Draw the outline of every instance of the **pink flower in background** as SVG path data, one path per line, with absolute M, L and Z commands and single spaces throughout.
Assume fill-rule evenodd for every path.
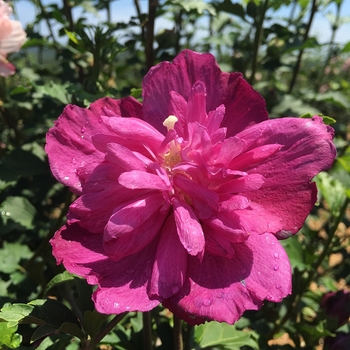
M 8 4 L 2 0 L 0 0 L 0 76 L 7 76 L 11 75 L 15 73 L 15 68 L 6 58 L 8 53 L 15 52 L 19 50 L 25 41 L 26 35 L 22 28 L 20 21 L 11 20 L 10 17 L 12 10 Z
M 94 102 L 88 110 L 69 105 L 48 133 L 46 149 L 53 175 L 79 196 L 70 207 L 67 224 L 59 230 L 51 241 L 54 257 L 70 271 L 87 279 L 88 283 L 99 285 L 93 296 L 98 312 L 113 314 L 134 310 L 147 311 L 161 303 L 190 324 L 198 324 L 208 320 L 236 322 L 245 310 L 259 309 L 265 300 L 280 301 L 291 292 L 291 269 L 287 255 L 278 240 L 297 233 L 315 203 L 317 190 L 312 178 L 319 172 L 330 167 L 334 159 L 333 129 L 323 124 L 322 119 L 316 116 L 311 119 L 288 118 L 269 120 L 262 97 L 237 73 L 222 73 L 211 54 L 200 54 L 186 50 L 179 54 L 172 63 L 164 62 L 152 68 L 143 80 L 143 105 L 131 97 L 118 100 L 106 98 Z

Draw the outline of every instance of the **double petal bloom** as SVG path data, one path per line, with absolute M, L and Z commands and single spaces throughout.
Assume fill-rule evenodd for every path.
M 20 21 L 11 20 L 10 17 L 12 10 L 8 4 L 2 0 L 0 0 L 0 76 L 7 76 L 11 75 L 15 73 L 15 68 L 7 59 L 7 54 L 9 53 L 18 51 L 26 40 L 26 35 L 22 28 Z
M 93 296 L 97 311 L 114 315 L 126 311 L 148 311 L 161 303 L 190 324 L 199 324 L 209 319 L 231 323 L 237 321 L 245 310 L 260 308 L 264 300 L 279 301 L 291 292 L 291 269 L 287 255 L 278 240 L 297 233 L 316 200 L 317 190 L 312 178 L 319 172 L 330 167 L 334 159 L 333 129 L 323 123 L 318 115 L 310 119 L 288 118 L 269 120 L 263 99 L 246 82 L 239 73 L 222 73 L 212 55 L 195 53 L 187 50 L 178 55 L 172 63 L 164 62 L 152 68 L 143 80 L 143 105 L 131 97 L 118 100 L 106 98 L 94 102 L 88 110 L 71 105 L 67 107 L 47 136 L 47 151 L 52 171 L 56 178 L 79 196 L 70 206 L 67 224 L 57 232 L 51 242 L 58 263 L 63 263 L 67 270 L 84 277 L 89 283 L 99 285 Z

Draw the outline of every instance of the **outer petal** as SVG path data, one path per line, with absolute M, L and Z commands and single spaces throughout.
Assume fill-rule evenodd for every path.
M 89 284 L 99 284 L 98 289 L 94 292 L 93 297 L 96 308 L 99 312 L 109 314 L 117 314 L 126 311 L 147 311 L 152 309 L 158 305 L 159 301 L 154 298 L 150 299 L 147 293 L 147 284 L 150 278 L 155 251 L 157 242 L 155 241 L 143 250 L 135 255 L 130 256 L 120 261 L 116 262 L 109 259 L 104 253 L 101 236 L 92 234 L 75 224 L 62 227 L 55 235 L 51 242 L 53 249 L 53 253 L 58 263 L 63 263 L 66 269 L 70 272 L 86 278 Z
M 6 77 L 7 76 L 13 75 L 15 72 L 15 68 L 6 58 L 6 57 L 1 55 L 1 52 L 0 55 L 0 76 Z
M 47 143 L 45 149 L 49 157 L 50 166 L 53 174 L 60 182 L 70 187 L 73 192 L 81 195 L 80 181 L 77 174 L 77 169 L 86 165 L 85 171 L 89 173 L 104 159 L 104 153 L 97 151 L 92 142 L 92 136 L 97 133 L 112 136 L 113 132 L 102 121 L 101 116 L 106 114 L 102 108 L 107 108 L 117 114 L 127 117 L 131 116 L 138 117 L 132 113 L 140 111 L 140 104 L 135 100 L 130 98 L 119 100 L 115 100 L 108 98 L 103 98 L 93 103 L 89 109 L 85 109 L 71 105 L 67 106 L 57 121 L 54 127 L 50 129 L 47 135 Z
M 188 50 L 183 50 L 173 61 L 173 63 L 163 62 L 152 68 L 145 77 L 143 81 L 144 115 L 145 120 L 151 124 L 162 133 L 167 132 L 161 123 L 168 117 L 168 111 L 171 91 L 175 91 L 184 97 L 187 102 L 192 88 L 197 81 L 203 82 L 206 88 L 207 96 L 206 108 L 207 112 L 214 110 L 222 104 L 226 106 L 226 111 L 222 126 L 226 126 L 228 131 L 228 137 L 240 131 L 249 126 L 267 119 L 268 117 L 265 107 L 265 103 L 261 96 L 256 92 L 252 88 L 242 77 L 240 73 L 225 73 L 221 71 L 216 62 L 214 57 L 210 54 L 201 54 Z
M 264 176 L 265 182 L 258 190 L 245 193 L 246 198 L 257 204 L 256 209 L 259 215 L 264 216 L 263 209 L 282 223 L 282 228 L 278 237 L 283 238 L 298 231 L 316 201 L 317 190 L 315 184 L 310 182 L 315 175 L 321 171 L 329 168 L 332 164 L 335 157 L 336 151 L 332 142 L 333 134 L 333 129 L 323 124 L 321 117 L 315 117 L 311 119 L 285 118 L 266 121 L 241 132 L 238 136 L 246 142 L 248 150 L 264 145 L 280 144 L 284 147 L 253 168 L 248 168 L 247 173 L 258 173 Z M 247 169 L 239 169 L 244 171 Z
M 291 292 L 291 270 L 287 254 L 274 236 L 268 234 L 264 235 L 252 235 L 246 242 L 235 244 L 235 255 L 230 259 L 205 253 L 202 264 L 194 257 L 189 258 L 187 274 L 188 278 L 182 290 L 176 295 L 162 303 L 178 316 L 193 325 L 200 324 L 207 320 L 214 320 L 232 324 L 240 318 L 244 311 L 258 309 L 262 304 L 264 299 L 275 301 L 280 301 Z
M 13 52 L 17 52 L 21 47 L 24 43 L 26 39 L 26 34 L 23 29 L 21 24 L 19 21 L 9 20 L 8 22 L 9 22 L 11 27 L 11 31 L 8 35 L 0 37 L 0 51 L 8 53 Z M 1 26 L 0 29 L 1 31 Z

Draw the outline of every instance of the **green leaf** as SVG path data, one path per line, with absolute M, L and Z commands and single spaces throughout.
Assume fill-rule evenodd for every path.
M 65 32 L 69 39 L 73 42 L 78 45 L 79 44 L 79 40 L 77 38 L 77 34 L 74 32 L 69 31 L 66 29 L 64 29 Z
M 74 280 L 74 275 L 70 274 L 68 271 L 64 271 L 64 272 L 59 274 L 54 277 L 48 282 L 44 291 L 44 295 L 46 295 L 49 290 L 54 287 L 55 287 L 60 284 L 70 280 Z
M 334 178 L 329 174 L 325 172 L 321 172 L 321 173 L 317 175 L 315 179 L 317 186 L 321 193 L 321 194 L 326 201 L 330 209 L 331 215 L 337 216 L 340 214 L 339 211 L 345 199 L 345 188 L 340 181 Z
M 17 303 L 19 304 L 5 304 L 3 308 L 1 309 L 0 314 L 0 320 L 7 321 L 10 327 L 16 327 L 19 323 L 38 324 L 40 325 L 45 323 L 46 322 L 42 319 L 43 315 L 31 305 Z
M 16 333 L 18 327 L 16 326 L 9 326 L 8 323 L 4 322 L 0 322 L 0 349 L 4 349 L 3 348 L 2 346 L 6 346 L 6 347 L 11 349 L 15 349 L 19 347 L 22 340 L 22 336 L 21 335 Z
M 20 243 L 9 243 L 5 241 L 1 250 L 0 248 L 0 260 L 1 272 L 8 274 L 15 272 L 19 268 L 19 264 L 22 259 L 26 259 L 32 257 L 32 253 L 29 248 L 25 245 L 21 245 Z
M 87 333 L 89 335 L 93 338 L 98 332 L 104 323 L 106 322 L 108 315 L 98 313 L 96 310 L 90 311 L 92 310 L 86 310 L 84 314 L 84 329 Z
M 321 114 L 319 110 L 307 104 L 303 101 L 300 99 L 298 99 L 291 95 L 290 95 L 285 94 L 282 98 L 280 102 L 273 108 L 272 113 L 273 114 L 278 116 L 282 115 L 297 116 L 301 115 L 305 113 L 305 111 L 313 115 L 319 115 Z
M 349 42 L 345 44 L 343 48 L 340 52 L 341 53 L 345 53 L 350 52 L 350 40 Z
M 303 245 L 299 242 L 298 237 L 297 235 L 291 237 L 286 240 L 280 241 L 287 253 L 293 268 L 297 268 L 302 271 L 306 269 L 307 265 L 305 264 L 304 253 Z
M 336 120 L 334 118 L 327 116 L 319 115 L 323 120 L 323 121 L 326 125 L 330 125 L 336 123 Z M 299 116 L 301 118 L 311 118 L 314 116 L 309 113 L 305 113 Z
M 249 346 L 254 349 L 259 349 L 259 348 L 254 332 L 242 331 L 237 330 L 234 326 L 223 323 L 214 322 L 210 322 L 196 327 L 194 333 L 194 337 L 197 344 L 199 344 L 201 349 L 209 348 L 216 346 L 226 349 L 235 350 L 239 350 L 243 346 Z
M 24 227 L 28 229 L 34 229 L 33 220 L 37 212 L 37 211 L 33 205 L 24 197 L 20 197 L 8 196 L 0 205 L 0 212 L 2 220 L 6 226 L 9 219 L 10 219 Z
M 223 2 L 218 5 L 218 10 L 221 11 L 227 12 L 231 14 L 235 15 L 242 18 L 243 19 L 245 19 L 245 14 L 244 9 L 242 5 L 238 3 L 233 3 L 232 1 L 228 0 L 224 0 Z
M 61 84 L 57 84 L 51 81 L 49 81 L 51 82 L 44 85 L 35 85 L 36 91 L 37 92 L 33 93 L 33 97 L 40 99 L 44 96 L 46 95 L 52 97 L 50 98 L 56 99 L 65 105 L 71 103 L 71 98 L 69 94 L 67 93 L 67 89 L 69 85 L 69 83 Z
M 203 14 L 205 12 L 203 11 L 208 11 L 211 15 L 215 16 L 216 14 L 215 8 L 210 4 L 202 0 L 172 0 L 172 3 L 175 4 L 179 5 L 187 12 L 194 10 L 199 14 Z
M 0 179 L 4 181 L 11 181 L 16 180 L 21 177 L 26 177 L 35 175 L 48 173 L 49 168 L 46 163 L 39 158 L 30 151 L 21 149 L 16 149 L 7 154 L 1 159 L 0 174 Z

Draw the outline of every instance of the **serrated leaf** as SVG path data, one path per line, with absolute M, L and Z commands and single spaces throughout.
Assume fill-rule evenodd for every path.
M 2 349 L 2 346 L 6 346 L 6 347 L 11 349 L 15 349 L 19 347 L 22 340 L 22 336 L 21 335 L 16 333 L 18 327 L 17 326 L 13 326 L 13 327 L 9 326 L 7 322 L 0 322 L 0 349 Z
M 74 275 L 70 274 L 68 271 L 64 271 L 64 272 L 57 275 L 48 282 L 45 289 L 44 294 L 45 296 L 49 290 L 54 287 L 60 284 L 70 280 L 74 280 Z
M 330 209 L 331 214 L 335 216 L 339 215 L 339 210 L 345 199 L 345 188 L 340 181 L 334 178 L 329 174 L 325 172 L 321 172 L 321 173 L 317 175 L 315 179 L 317 186 L 321 193 L 323 197 L 326 201 Z
M 221 346 L 226 349 L 239 350 L 243 346 L 249 346 L 254 349 L 259 349 L 257 341 L 252 337 L 253 333 L 251 332 L 241 331 L 237 330 L 234 326 L 223 323 L 214 322 L 210 322 L 196 327 L 194 333 L 194 337 L 197 344 L 199 344 L 201 349 L 209 348 L 216 346 Z
M 24 197 L 20 197 L 8 196 L 0 205 L 0 212 L 2 220 L 5 225 L 10 219 L 24 227 L 28 229 L 34 229 L 33 220 L 37 213 L 37 211 L 33 205 Z
M 41 99 L 42 97 L 46 95 L 52 97 L 50 98 L 56 99 L 65 105 L 71 103 L 71 99 L 68 93 L 67 94 L 67 89 L 69 85 L 69 83 L 61 84 L 57 84 L 51 81 L 51 82 L 44 85 L 35 85 L 36 91 L 37 92 L 33 93 L 33 97 Z
M 3 308 L 1 309 L 0 314 L 0 320 L 6 321 L 10 327 L 16 327 L 19 323 L 38 324 L 45 324 L 45 322 L 42 318 L 40 311 L 36 310 L 33 306 L 25 304 L 5 304 Z
M 53 325 L 59 328 L 63 323 L 68 322 L 74 323 L 79 326 L 79 323 L 76 317 L 69 308 L 60 302 L 52 299 L 37 299 L 29 303 L 29 304 L 37 307 L 43 315 L 45 320 L 47 324 Z
M 28 247 L 19 243 L 11 243 L 4 241 L 2 250 L 0 248 L 0 260 L 1 272 L 8 274 L 10 274 L 18 270 L 21 259 L 27 259 L 31 257 L 32 253 Z

